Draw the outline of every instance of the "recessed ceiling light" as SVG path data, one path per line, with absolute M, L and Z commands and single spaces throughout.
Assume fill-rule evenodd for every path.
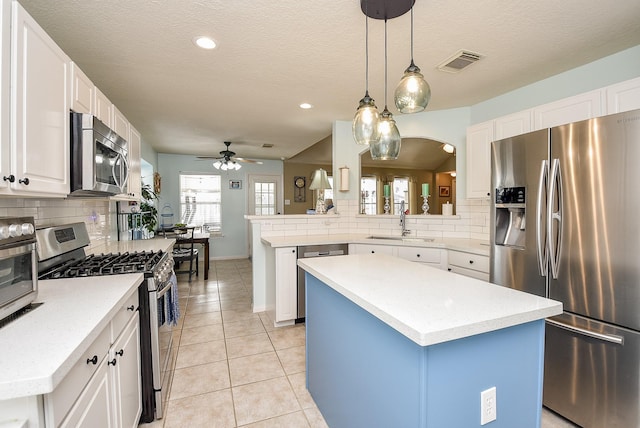
M 308 103 L 303 103 L 299 105 L 300 108 L 305 109 L 310 109 L 314 106 Z
M 193 42 L 199 47 L 205 49 L 214 49 L 216 46 L 216 42 L 212 39 L 208 37 L 204 36 L 198 36 L 193 39 Z

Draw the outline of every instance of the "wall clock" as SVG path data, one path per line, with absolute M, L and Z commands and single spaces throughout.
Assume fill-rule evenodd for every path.
M 294 179 L 294 202 L 306 202 L 306 178 L 302 176 L 295 176 Z

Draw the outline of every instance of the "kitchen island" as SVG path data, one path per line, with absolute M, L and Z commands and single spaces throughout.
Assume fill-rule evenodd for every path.
M 481 425 L 481 392 L 496 387 L 496 399 L 490 405 L 496 410 L 497 418 L 492 427 L 539 427 L 541 414 L 544 344 L 544 318 L 562 313 L 561 303 L 385 255 L 368 254 L 298 260 L 298 264 L 306 271 L 307 313 L 306 323 L 307 387 L 330 427 L 472 427 Z

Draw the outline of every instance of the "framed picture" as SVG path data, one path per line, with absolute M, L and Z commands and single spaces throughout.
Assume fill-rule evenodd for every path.
M 442 197 L 449 197 L 450 195 L 450 186 L 439 186 L 439 196 Z
M 232 189 L 241 189 L 242 187 L 242 181 L 240 180 L 230 180 L 229 184 L 229 188 Z

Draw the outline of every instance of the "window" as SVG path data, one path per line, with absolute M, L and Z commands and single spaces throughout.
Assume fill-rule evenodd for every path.
M 180 198 L 181 222 L 190 225 L 202 226 L 209 230 L 221 230 L 221 176 L 211 174 L 180 174 Z
M 400 214 L 400 210 L 401 202 L 405 200 L 405 210 L 409 210 L 409 179 L 405 177 L 395 177 L 392 184 L 393 192 L 393 213 L 397 215 Z
M 275 192 L 276 186 L 276 182 L 262 182 L 256 181 L 254 194 L 255 204 L 254 215 L 276 215 L 276 196 Z
M 377 181 L 376 177 L 361 177 L 361 201 L 362 205 L 361 207 L 362 211 L 361 214 L 373 215 L 377 214 L 377 207 L 376 200 L 377 194 L 376 190 L 377 186 Z

